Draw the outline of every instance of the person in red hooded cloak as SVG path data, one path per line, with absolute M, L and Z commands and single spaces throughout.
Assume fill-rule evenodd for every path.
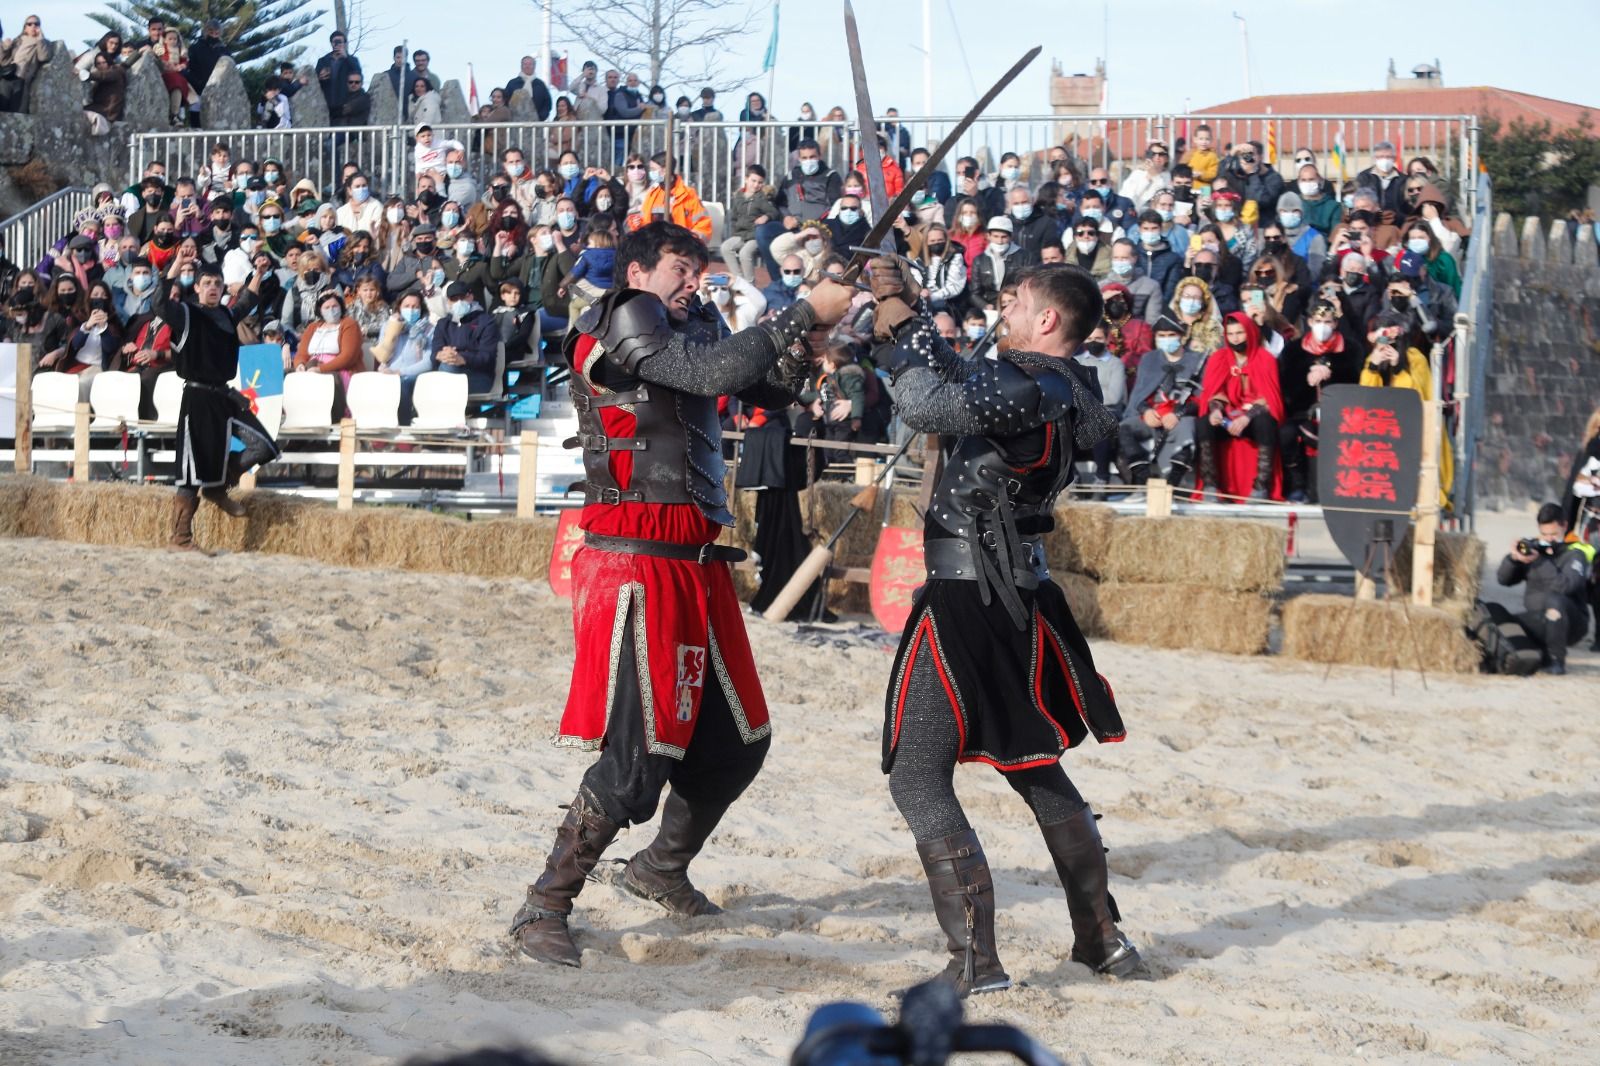
M 1208 498 L 1215 492 L 1228 496 L 1256 499 L 1281 499 L 1281 473 L 1277 460 L 1278 429 L 1285 416 L 1275 357 L 1261 344 L 1259 330 L 1247 314 L 1236 312 L 1227 315 L 1224 322 L 1224 346 L 1211 354 L 1204 370 L 1200 407 L 1203 414 L 1198 425 L 1200 482 Z

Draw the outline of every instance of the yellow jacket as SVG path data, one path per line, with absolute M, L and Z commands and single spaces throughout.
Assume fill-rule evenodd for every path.
M 1395 373 L 1388 383 L 1389 387 L 1410 388 L 1418 392 L 1425 404 L 1432 399 L 1433 386 L 1429 358 L 1416 347 L 1406 349 L 1406 366 Z M 1448 428 L 1442 425 L 1438 460 L 1441 509 L 1450 510 L 1449 492 L 1453 484 L 1453 451 Z M 1364 364 L 1359 380 L 1361 386 L 1384 387 L 1381 373 Z

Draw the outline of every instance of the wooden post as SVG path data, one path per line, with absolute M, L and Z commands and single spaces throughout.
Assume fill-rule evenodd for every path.
M 16 385 L 15 410 L 14 459 L 15 471 L 20 474 L 31 474 L 32 464 L 32 413 L 31 396 L 32 358 L 31 345 L 19 344 L 17 348 L 15 381 Z
M 349 511 L 353 509 L 355 469 L 356 436 L 354 420 L 346 418 L 339 423 L 339 461 L 337 482 L 338 488 L 338 497 L 337 508 L 342 511 Z
M 1171 517 L 1174 495 L 1172 486 L 1165 480 L 1160 478 L 1152 478 L 1146 482 L 1146 516 L 1154 518 Z
M 1360 600 L 1366 600 L 1370 601 L 1376 599 L 1376 582 L 1358 573 L 1356 577 L 1355 590 L 1355 599 Z
M 253 469 L 246 472 L 241 475 L 238 487 L 241 491 L 248 492 L 253 492 L 256 488 L 257 478 L 256 471 Z
M 90 458 L 90 433 L 91 409 L 89 404 L 80 402 L 75 406 L 74 433 L 74 455 L 72 480 L 85 484 L 89 480 Z
M 855 460 L 855 483 L 859 485 L 868 485 L 872 483 L 876 475 L 876 460 L 869 456 L 858 456 Z
M 1439 521 L 1439 457 L 1442 420 L 1441 404 L 1438 397 L 1441 386 L 1440 377 L 1442 370 L 1442 344 L 1436 344 L 1432 351 L 1432 368 L 1431 397 L 1425 398 L 1423 408 L 1423 435 L 1417 504 L 1418 515 L 1414 534 L 1411 582 L 1412 602 L 1420 606 L 1431 606 L 1434 581 L 1435 544 Z
M 533 518 L 536 512 L 538 432 L 523 429 L 519 438 L 519 465 L 516 514 L 518 518 Z

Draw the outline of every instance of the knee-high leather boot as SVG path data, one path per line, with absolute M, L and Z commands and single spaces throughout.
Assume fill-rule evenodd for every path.
M 970 829 L 917 847 L 927 877 L 937 919 L 946 936 L 951 959 L 940 979 L 952 983 L 961 996 L 1005 989 L 1012 984 L 998 958 L 994 930 L 995 908 L 993 879 L 976 833 Z
M 514 918 L 510 931 L 523 953 L 536 960 L 574 967 L 580 966 L 581 956 L 567 925 L 573 903 L 604 850 L 622 828 L 607 817 L 581 790 L 569 808 L 559 828 L 543 874 L 528 889 L 526 899 Z
M 1040 826 L 1067 897 L 1074 936 L 1071 957 L 1099 973 L 1120 977 L 1128 975 L 1140 964 L 1140 958 L 1134 945 L 1116 926 L 1118 915 L 1108 890 L 1108 872 L 1104 850 L 1092 810 L 1087 805 L 1079 813 L 1063 821 Z

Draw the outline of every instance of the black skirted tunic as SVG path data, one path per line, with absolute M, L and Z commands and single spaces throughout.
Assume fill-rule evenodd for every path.
M 276 455 L 271 435 L 250 410 L 250 401 L 229 384 L 238 371 L 239 344 L 234 313 L 224 306 L 205 307 L 185 302 L 170 303 L 162 314 L 172 332 L 174 368 L 185 383 L 177 427 L 177 487 L 195 489 L 218 487 L 227 484 L 227 464 L 232 438 L 237 436 L 247 444 L 264 442 L 264 451 Z

